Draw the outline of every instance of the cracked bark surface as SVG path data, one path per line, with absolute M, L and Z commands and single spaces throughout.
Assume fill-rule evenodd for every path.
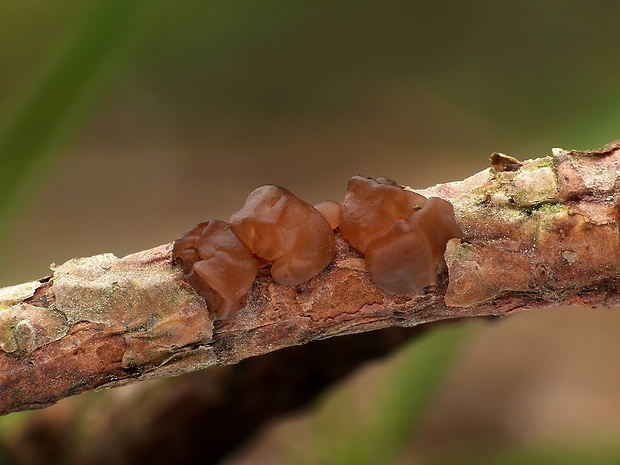
M 620 141 L 598 150 L 574 151 L 554 149 L 551 156 L 521 162 L 498 153 L 492 157 L 493 167 L 462 180 L 416 191 L 426 196 L 439 196 L 451 202 L 465 237 L 449 241 L 446 253 L 447 279 L 422 294 L 402 297 L 387 294 L 370 283 L 362 256 L 338 236 L 336 260 L 321 274 L 296 288 L 277 285 L 267 276 L 258 276 L 245 307 L 232 319 L 214 323 L 202 298 L 180 279 L 183 273 L 171 264 L 171 243 L 119 259 L 110 254 L 71 260 L 54 268 L 52 277 L 0 290 L 0 413 L 44 407 L 73 394 L 150 379 L 190 372 L 210 366 L 235 364 L 248 358 L 313 341 L 395 327 L 413 327 L 424 323 L 454 318 L 504 315 L 527 309 L 564 305 L 615 306 L 620 299 L 620 241 L 618 219 L 620 176 Z

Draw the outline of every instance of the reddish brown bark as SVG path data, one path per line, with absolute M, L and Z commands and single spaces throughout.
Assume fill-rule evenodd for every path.
M 521 162 L 495 154 L 492 168 L 462 181 L 435 186 L 419 193 L 452 201 L 464 238 L 450 240 L 445 256 L 448 268 L 445 280 L 435 288 L 415 296 L 392 296 L 375 287 L 368 278 L 361 255 L 338 236 L 336 259 L 318 276 L 295 288 L 276 284 L 267 276 L 258 276 L 244 308 L 232 319 L 214 323 L 203 300 L 181 279 L 182 273 L 172 265 L 170 244 L 119 259 L 109 254 L 70 261 L 55 268 L 52 278 L 0 290 L 0 413 L 47 406 L 64 397 L 103 387 L 194 371 L 208 366 L 234 364 L 246 358 L 321 339 L 397 326 L 406 327 L 449 318 L 500 315 L 526 309 L 560 305 L 611 306 L 619 304 L 620 250 L 618 220 L 620 142 L 600 150 L 584 152 L 554 150 L 553 156 Z

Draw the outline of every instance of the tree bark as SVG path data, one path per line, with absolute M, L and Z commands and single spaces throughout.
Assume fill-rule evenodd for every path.
M 599 150 L 573 151 L 554 149 L 551 156 L 522 162 L 498 153 L 492 156 L 492 167 L 463 180 L 416 191 L 426 196 L 439 196 L 453 203 L 464 237 L 449 241 L 445 255 L 447 279 L 415 296 L 393 296 L 378 289 L 367 277 L 363 257 L 338 236 L 336 259 L 320 275 L 296 287 L 278 286 L 266 275 L 258 275 L 244 308 L 231 320 L 214 322 L 203 299 L 181 280 L 182 272 L 171 263 L 171 243 L 119 259 L 109 254 L 71 260 L 53 268 L 53 276 L 0 290 L 0 413 L 44 407 L 65 397 L 95 389 L 108 388 L 142 380 L 177 375 L 216 365 L 231 365 L 250 357 L 317 340 L 393 327 L 407 327 L 452 318 L 503 315 L 527 309 L 564 305 L 615 306 L 620 301 L 620 233 L 618 224 L 620 181 L 620 140 Z

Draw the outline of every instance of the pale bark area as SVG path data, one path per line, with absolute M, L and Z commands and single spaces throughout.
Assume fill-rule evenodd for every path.
M 99 388 L 107 388 L 141 380 L 181 374 L 210 366 L 234 364 L 244 359 L 316 340 L 398 326 L 407 327 L 450 318 L 503 315 L 521 310 L 562 305 L 615 306 L 620 301 L 620 241 L 618 221 L 620 142 L 596 151 L 579 152 L 554 149 L 552 156 L 526 161 L 514 171 L 502 171 L 506 157 L 495 157 L 494 167 L 463 180 L 417 191 L 427 196 L 436 195 L 452 202 L 465 237 L 449 241 L 445 256 L 448 268 L 445 281 L 419 295 L 402 297 L 386 294 L 369 281 L 362 256 L 338 236 L 335 261 L 318 276 L 298 287 L 277 286 L 267 275 L 259 275 L 244 307 L 234 319 L 213 322 L 204 302 L 181 278 L 182 272 L 172 265 L 171 243 L 119 259 L 110 254 L 72 260 L 53 268 L 52 277 L 0 290 L 0 413 L 47 406 L 64 397 Z

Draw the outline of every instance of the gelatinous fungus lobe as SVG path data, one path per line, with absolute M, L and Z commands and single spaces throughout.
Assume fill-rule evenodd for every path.
M 413 213 L 406 219 L 399 219 L 387 233 L 370 242 L 366 250 L 365 259 L 370 278 L 379 287 L 391 293 L 401 295 L 412 294 L 428 285 L 437 283 L 438 268 L 444 264 L 443 257 L 448 240 L 463 235 L 456 222 L 452 206 L 448 201 L 431 196 L 422 209 Z
M 328 223 L 332 229 L 336 229 L 340 223 L 341 207 L 339 203 L 331 200 L 327 200 L 314 205 L 314 208 L 318 210 Z
M 442 265 L 446 244 L 450 238 L 462 236 L 456 221 L 452 205 L 443 199 L 435 198 L 429 199 L 398 186 L 394 181 L 384 178 L 373 179 L 356 176 L 350 180 L 342 208 L 340 228 L 341 234 L 352 246 L 365 254 L 365 262 L 371 279 L 377 286 L 390 293 L 403 295 L 415 293 L 424 287 L 437 282 L 438 267 Z
M 395 181 L 383 177 L 375 179 L 359 176 L 355 176 L 350 179 L 341 209 L 340 233 L 352 246 L 361 252 L 365 252 L 366 248 L 371 241 L 387 232 L 398 219 L 406 219 L 417 209 L 423 207 L 426 201 L 425 197 L 402 188 Z
M 319 211 L 280 186 L 266 185 L 255 189 L 248 197 L 243 207 L 231 216 L 230 223 L 232 229 L 254 254 L 271 263 L 271 275 L 275 282 L 285 285 L 298 285 L 315 276 L 331 262 L 335 255 L 335 238 L 331 226 Z
M 172 254 L 176 263 L 180 265 L 185 273 L 184 278 L 206 301 L 209 308 L 213 313 L 216 319 L 226 319 L 234 315 L 243 305 L 245 299 L 251 288 L 260 266 L 259 262 L 248 248 L 235 234 L 227 223 L 217 220 L 210 220 L 198 225 L 174 242 Z

